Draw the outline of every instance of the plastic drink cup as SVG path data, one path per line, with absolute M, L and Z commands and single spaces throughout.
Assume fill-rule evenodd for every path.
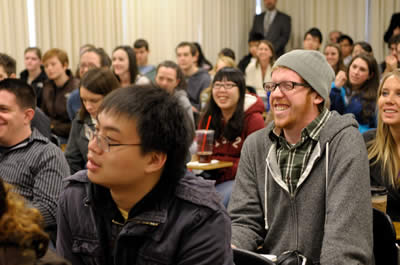
M 197 154 L 199 159 L 199 163 L 210 163 L 213 152 L 213 148 L 214 142 L 213 144 L 214 136 L 214 130 L 196 130 L 196 132 Z

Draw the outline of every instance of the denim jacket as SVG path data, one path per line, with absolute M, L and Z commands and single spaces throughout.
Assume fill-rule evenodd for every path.
M 99 187 L 88 180 L 86 171 L 81 171 L 66 179 L 68 183 L 60 198 L 58 212 L 58 229 L 57 252 L 75 265 L 92 264 L 104 265 L 109 264 L 194 264 L 233 264 L 232 250 L 230 246 L 231 230 L 230 218 L 222 205 L 214 187 L 213 182 L 207 181 L 188 173 L 179 180 L 173 193 L 153 194 L 152 198 L 145 198 L 148 202 L 142 205 L 141 210 L 133 214 L 131 209 L 127 222 L 113 217 L 113 212 L 119 213 L 115 206 L 110 208 L 111 195 L 97 194 L 91 190 L 91 186 Z

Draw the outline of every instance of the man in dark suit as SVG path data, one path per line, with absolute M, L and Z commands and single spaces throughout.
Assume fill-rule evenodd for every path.
M 288 15 L 281 12 L 276 9 L 277 0 L 264 0 L 264 4 L 266 9 L 264 12 L 259 15 L 255 15 L 252 28 L 250 34 L 256 33 L 260 33 L 264 35 L 265 39 L 269 40 L 274 46 L 276 52 L 277 58 L 284 53 L 284 49 L 289 39 L 291 31 L 291 19 Z

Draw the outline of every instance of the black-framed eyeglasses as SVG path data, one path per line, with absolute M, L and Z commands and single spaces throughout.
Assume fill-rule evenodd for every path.
M 93 140 L 94 137 L 96 139 L 96 143 L 99 148 L 105 152 L 110 152 L 110 147 L 115 146 L 140 146 L 141 144 L 142 143 L 134 144 L 111 144 L 107 138 L 99 134 L 97 130 L 89 130 L 88 132 L 89 140 Z
M 218 90 L 222 88 L 223 86 L 225 90 L 229 90 L 232 89 L 232 88 L 237 86 L 237 84 L 233 83 L 214 83 L 213 86 L 214 89 Z
M 263 84 L 264 90 L 267 92 L 271 92 L 275 91 L 275 90 L 278 86 L 279 88 L 282 92 L 287 92 L 293 90 L 295 86 L 299 86 L 310 87 L 308 84 L 304 83 L 299 83 L 291 81 L 283 81 L 279 83 L 271 82 L 267 82 Z

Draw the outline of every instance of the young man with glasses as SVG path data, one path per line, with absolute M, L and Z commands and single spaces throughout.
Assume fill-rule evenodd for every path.
M 295 50 L 280 57 L 274 65 L 272 72 L 272 82 L 264 83 L 264 88 L 271 92 L 270 99 L 271 110 L 274 120 L 264 129 L 258 131 L 248 137 L 243 146 L 235 184 L 228 209 L 232 220 L 232 246 L 254 251 L 259 250 L 266 253 L 278 255 L 288 250 L 298 250 L 317 263 L 326 264 L 372 264 L 372 218 L 368 164 L 366 149 L 354 118 L 350 116 L 342 116 L 335 112 L 330 112 L 326 107 L 329 97 L 330 85 L 335 76 L 333 71 L 322 54 L 316 51 Z
M 98 111 L 96 130 L 92 135 L 89 145 L 87 171 L 81 171 L 67 179 L 67 187 L 60 196 L 58 212 L 58 229 L 57 252 L 75 265 L 88 264 L 233 264 L 230 243 L 231 234 L 229 217 L 224 209 L 214 188 L 214 183 L 197 177 L 186 171 L 185 158 L 194 136 L 194 129 L 188 116 L 178 103 L 177 99 L 163 89 L 150 86 L 132 86 L 116 90 L 107 95 Z

